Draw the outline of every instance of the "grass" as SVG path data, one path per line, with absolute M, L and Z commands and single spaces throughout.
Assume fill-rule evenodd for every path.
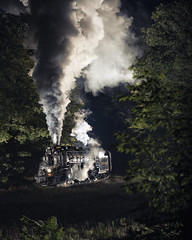
M 122 187 L 123 182 L 115 182 L 107 183 L 100 182 L 93 184 L 85 185 L 68 188 L 49 188 L 38 186 L 31 188 L 23 188 L 10 191 L 0 191 L 0 225 L 11 225 L 15 222 L 18 222 L 23 215 L 27 216 L 32 219 L 46 219 L 50 216 L 57 216 L 58 220 L 59 221 L 65 224 L 70 224 L 94 220 L 99 221 L 124 217 L 136 217 L 140 212 L 140 208 L 146 204 L 143 200 L 143 196 L 136 195 L 128 196 Z M 145 214 L 143 210 L 143 214 Z
M 21 239 L 21 234 L 26 234 L 23 239 L 29 240 L 36 239 L 48 239 L 52 240 L 57 239 L 78 240 L 94 240 L 137 239 L 145 240 L 152 239 L 172 239 L 176 240 L 181 227 L 178 223 L 171 223 L 168 221 L 160 221 L 154 213 L 153 209 L 149 208 L 142 194 L 135 194 L 129 195 L 124 192 L 122 177 L 114 176 L 112 178 L 103 182 L 67 188 L 49 188 L 36 185 L 32 187 L 23 187 L 19 189 L 13 189 L 10 191 L 0 191 L 0 240 L 13 240 Z M 50 234 L 57 234 L 53 231 L 61 231 L 62 238 L 53 238 Z M 56 219 L 56 230 L 54 230 L 54 224 L 49 228 L 49 223 L 50 219 Z M 43 225 L 39 230 L 36 224 L 40 220 Z M 44 235 L 37 238 L 41 229 Z M 27 238 L 27 234 L 34 235 L 34 238 Z M 46 233 L 47 226 L 52 233 Z M 29 219 L 23 222 L 20 218 Z
M 94 224 L 90 224 L 89 222 L 77 225 L 65 227 L 58 224 L 56 217 L 52 217 L 45 221 L 35 221 L 31 219 L 27 218 L 23 218 L 23 224 L 21 229 L 18 228 L 10 229 L 6 231 L 1 230 L 0 235 L 0 240 L 115 240 L 119 239 L 134 240 L 140 239 L 145 240 L 151 239 L 158 240 L 164 239 L 165 240 L 180 240 L 181 226 L 179 223 L 173 224 L 168 223 L 159 225 L 149 226 L 136 222 L 133 220 L 124 218 L 116 219 L 115 221 L 103 222 L 99 222 Z

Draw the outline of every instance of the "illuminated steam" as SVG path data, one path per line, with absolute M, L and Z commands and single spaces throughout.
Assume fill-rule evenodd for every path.
M 135 36 L 130 31 L 130 27 L 132 23 L 132 18 L 128 18 L 124 15 L 120 15 L 119 5 L 119 1 L 113 1 L 107 0 L 103 2 L 101 9 L 100 8 L 99 12 L 102 19 L 105 34 L 103 39 L 99 42 L 99 46 L 95 49 L 95 53 L 97 57 L 92 63 L 89 67 L 86 72 L 86 90 L 96 94 L 100 91 L 106 86 L 111 87 L 117 86 L 120 82 L 133 82 L 132 72 L 127 69 L 132 63 L 135 58 L 138 54 L 138 49 L 133 45 L 135 41 Z
M 101 152 L 102 150 L 100 146 L 102 145 L 94 138 L 90 137 L 88 133 L 92 131 L 92 127 L 87 123 L 87 120 L 88 116 L 92 113 L 88 110 L 83 109 L 81 110 L 75 114 L 75 118 L 76 118 L 75 122 L 76 122 L 75 126 L 72 130 L 71 136 L 75 137 L 78 142 L 79 140 L 82 144 L 83 142 L 84 147 L 89 146 L 94 152 L 95 148 L 97 150 L 99 149 Z
M 111 87 L 116 86 L 121 82 L 133 82 L 132 74 L 128 69 L 134 59 L 138 54 L 137 50 L 134 46 L 135 39 L 130 30 L 132 19 L 125 15 L 122 15 L 120 11 L 120 0 L 8 0 L 8 2 L 12 2 L 12 6 L 17 6 L 17 9 L 21 9 L 31 13 L 31 31 L 34 37 L 34 42 L 32 46 L 36 46 L 36 57 L 34 70 L 32 75 L 36 83 L 40 97 L 45 113 L 50 134 L 54 143 L 59 143 L 61 135 L 64 116 L 66 108 L 70 101 L 69 97 L 71 90 L 76 86 L 76 79 L 84 77 L 85 90 L 93 93 L 94 95 L 101 91 L 107 86 Z M 29 38 L 31 42 L 31 34 Z
M 87 117 L 90 113 L 84 110 L 81 111 L 75 114 L 76 120 L 76 124 L 74 128 L 72 130 L 71 136 L 73 136 L 85 146 L 87 145 L 90 139 L 88 132 L 92 131 L 92 127 L 86 122 L 86 119 Z
M 97 10 L 101 7 L 98 0 L 92 1 L 85 0 L 73 1 L 62 1 L 58 0 L 54 1 L 50 0 L 43 1 L 35 0 L 31 2 L 31 7 L 32 15 L 36 18 L 38 48 L 38 56 L 36 65 L 33 76 L 36 81 L 41 100 L 46 114 L 49 131 L 55 144 L 55 139 L 59 142 L 61 135 L 63 120 L 69 100 L 70 91 L 75 87 L 76 78 L 80 77 L 82 69 L 88 66 L 96 57 L 94 51 L 97 47 L 99 42 L 104 36 L 102 19 L 100 18 Z
M 103 1 L 95 0 L 80 0 L 76 1 L 66 0 L 40 0 L 34 0 L 30 2 L 31 6 L 31 13 L 35 20 L 36 32 L 36 39 L 38 44 L 37 61 L 33 76 L 36 81 L 41 100 L 46 114 L 49 131 L 54 143 L 59 142 L 61 135 L 63 121 L 66 108 L 69 103 L 69 96 L 70 92 L 75 86 L 76 79 L 82 76 L 86 79 L 85 84 L 86 90 L 95 94 L 100 91 L 106 86 L 112 87 L 122 82 L 132 81 L 132 75 L 128 68 L 136 55 L 136 50 L 132 48 L 133 36 L 129 30 L 132 19 L 120 14 L 120 0 L 108 0 Z
M 78 166 L 76 165 L 75 164 L 72 168 L 74 179 L 76 179 L 80 181 L 82 181 L 88 178 L 88 172 L 89 170 L 93 170 L 95 162 L 96 162 L 96 156 L 100 157 L 100 158 L 104 157 L 105 153 L 105 152 L 101 147 L 99 142 L 95 139 L 92 138 L 87 134 L 92 131 L 92 127 L 86 122 L 87 118 L 91 113 L 92 112 L 83 109 L 75 115 L 76 119 L 76 124 L 74 128 L 72 130 L 71 136 L 73 136 L 85 146 L 83 147 L 88 147 L 89 150 L 85 156 L 85 163 L 84 167 L 79 170 Z
M 25 7 L 28 7 L 29 5 L 28 0 L 20 0 L 20 2 L 22 2 Z

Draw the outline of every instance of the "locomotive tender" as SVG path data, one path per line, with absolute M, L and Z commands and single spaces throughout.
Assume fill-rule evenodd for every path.
M 52 148 L 47 148 L 45 155 L 44 155 L 40 164 L 38 173 L 35 178 L 36 182 L 46 186 L 50 185 L 57 186 L 70 186 L 76 184 L 88 183 L 100 180 L 105 179 L 111 174 L 112 168 L 111 155 L 109 151 L 104 151 L 98 148 L 89 149 L 87 148 L 77 148 L 73 146 L 66 146 L 58 145 Z

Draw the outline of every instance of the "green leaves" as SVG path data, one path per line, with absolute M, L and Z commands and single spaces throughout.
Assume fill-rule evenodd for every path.
M 58 227 L 57 218 L 55 217 L 51 217 L 46 221 L 45 222 L 38 220 L 40 221 L 37 221 L 30 219 L 25 216 L 23 216 L 23 217 L 21 220 L 23 224 L 23 227 L 21 235 L 21 239 L 28 240 L 43 240 L 41 239 L 48 240 L 60 240 L 64 239 L 64 234 L 63 229 Z
M 0 33 L 1 37 L 0 46 L 0 169 L 1 173 L 0 182 L 0 187 L 8 187 L 12 185 L 16 185 L 21 184 L 34 174 L 36 170 L 42 154 L 42 151 L 50 141 L 44 114 L 41 106 L 39 103 L 39 97 L 36 91 L 35 85 L 31 77 L 28 75 L 30 70 L 33 66 L 33 61 L 31 60 L 27 50 L 23 45 L 25 33 L 27 25 L 23 20 L 22 16 L 16 16 L 9 14 L 7 14 L 0 10 Z
M 135 78 L 139 80 L 137 85 L 129 85 L 130 95 L 125 96 L 120 99 L 121 103 L 131 102 L 132 109 L 132 116 L 127 115 L 127 129 L 122 133 L 117 134 L 117 138 L 120 142 L 118 148 L 119 152 L 131 153 L 133 157 L 128 159 L 127 182 L 127 192 L 137 191 L 144 192 L 152 205 L 164 211 L 169 211 L 174 212 L 188 207 L 192 196 L 190 189 L 192 186 L 192 153 L 191 149 L 192 135 L 192 113 L 191 109 L 192 95 L 191 71 L 192 67 L 191 50 L 186 55 L 183 46 L 190 44 L 192 47 L 192 31 L 189 14 L 192 14 L 192 4 L 188 0 L 181 2 L 173 2 L 167 5 L 160 5 L 153 14 L 152 18 L 154 22 L 148 29 L 143 30 L 144 34 L 144 39 L 150 50 L 145 53 L 141 59 L 137 59 L 131 68 L 134 72 Z

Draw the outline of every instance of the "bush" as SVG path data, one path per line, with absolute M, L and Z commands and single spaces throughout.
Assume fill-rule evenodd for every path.
M 65 239 L 63 237 L 64 234 L 63 229 L 58 227 L 57 218 L 55 217 L 50 217 L 46 222 L 40 221 L 42 220 L 36 221 L 32 220 L 24 216 L 21 220 L 23 224 L 22 232 L 21 233 L 21 239 L 26 240 L 61 240 Z
M 179 223 L 167 223 L 159 224 L 152 226 L 148 226 L 145 224 L 141 224 L 132 220 L 124 218 L 119 219 L 115 221 L 105 222 L 99 222 L 92 225 L 88 222 L 82 225 L 73 226 L 66 228 L 59 228 L 56 217 L 50 217 L 46 222 L 40 221 L 35 221 L 30 219 L 24 216 L 22 219 L 23 226 L 21 234 L 21 239 L 26 240 L 116 240 L 120 239 L 135 240 L 139 239 L 146 240 L 150 239 L 153 240 L 179 240 L 182 228 L 182 225 Z

